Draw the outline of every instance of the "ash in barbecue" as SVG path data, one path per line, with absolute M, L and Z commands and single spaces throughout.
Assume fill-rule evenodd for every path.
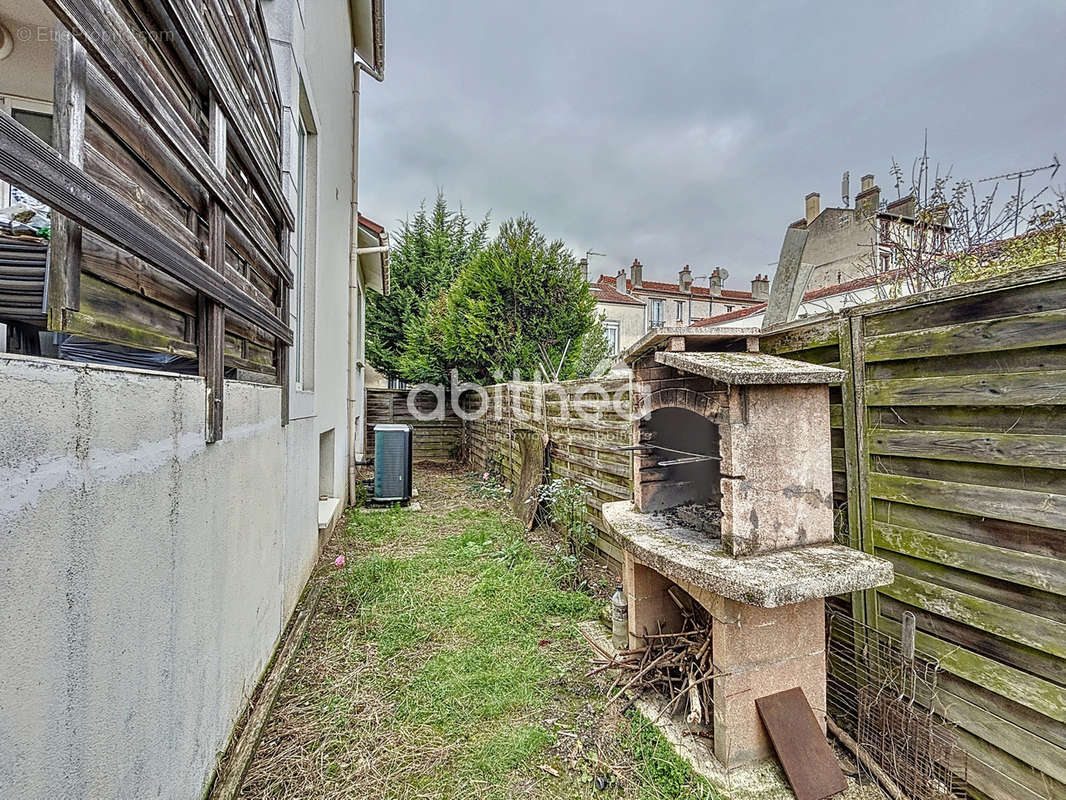
M 690 503 L 652 514 L 657 520 L 661 520 L 663 524 L 672 527 L 682 527 L 700 531 L 706 534 L 711 538 L 716 539 L 721 538 L 721 525 L 722 513 L 720 507 L 714 503 Z

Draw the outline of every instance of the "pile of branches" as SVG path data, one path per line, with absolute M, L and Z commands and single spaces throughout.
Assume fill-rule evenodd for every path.
M 609 706 L 629 691 L 653 690 L 667 698 L 668 702 L 662 713 L 684 712 L 687 723 L 708 725 L 713 721 L 712 680 L 724 674 L 715 671 L 712 661 L 712 635 L 711 618 L 699 604 L 683 601 L 674 586 L 667 591 L 681 612 L 682 622 L 680 631 L 664 633 L 660 623 L 656 633 L 649 633 L 646 628 L 637 638 L 642 640 L 643 646 L 620 650 L 613 654 L 589 640 L 597 654 L 586 677 L 613 670 L 619 672 L 607 691 Z

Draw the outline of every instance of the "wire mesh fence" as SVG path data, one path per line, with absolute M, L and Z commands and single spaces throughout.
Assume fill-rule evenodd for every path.
M 966 796 L 966 761 L 952 726 L 933 713 L 940 667 L 936 659 L 914 650 L 913 619 L 905 621 L 903 639 L 896 638 L 837 613 L 830 613 L 827 628 L 827 711 L 832 722 L 852 741 L 860 774 L 885 786 L 893 796 L 897 792 L 910 800 L 964 800 Z

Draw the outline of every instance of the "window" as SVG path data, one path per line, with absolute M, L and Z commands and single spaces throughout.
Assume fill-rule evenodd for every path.
M 676 321 L 680 323 L 684 323 L 684 301 L 676 301 Z
M 7 113 L 15 120 L 27 128 L 44 142 L 53 145 L 53 121 L 52 108 L 50 103 L 0 95 L 0 113 Z M 37 201 L 30 195 L 17 187 L 8 184 L 0 178 L 0 208 L 24 202 L 36 203 Z
M 614 355 L 618 355 L 620 351 L 620 327 L 618 321 L 605 321 L 604 324 L 606 336 L 609 344 L 610 353 Z
M 12 108 L 12 118 L 27 128 L 45 142 L 52 145 L 52 138 L 53 118 L 51 113 L 45 113 L 17 108 Z
M 734 310 L 734 306 L 730 305 L 726 305 L 725 308 L 726 313 L 730 313 Z
M 886 272 L 890 270 L 891 262 L 891 254 L 887 252 L 881 252 L 880 255 L 880 269 L 882 272 Z
M 291 351 L 294 364 L 294 385 L 301 390 L 310 391 L 314 389 L 315 280 L 317 237 L 317 137 L 309 102 L 301 86 L 299 107 L 292 109 L 294 120 L 291 177 L 295 189 L 293 245 L 293 288 L 291 304 L 292 325 L 294 339 Z
M 649 328 L 661 327 L 664 325 L 665 305 L 665 301 L 661 299 L 653 299 L 649 306 Z
M 295 354 L 295 379 L 298 386 L 302 387 L 304 375 L 302 352 L 303 348 L 304 297 L 304 270 L 306 255 L 307 169 L 307 140 L 308 136 L 302 113 L 297 118 L 296 185 L 295 236 L 296 256 L 294 274 L 294 306 L 293 310 L 296 320 L 292 352 Z

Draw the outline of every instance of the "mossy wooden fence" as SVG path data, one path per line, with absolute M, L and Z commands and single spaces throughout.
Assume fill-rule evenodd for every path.
M 893 586 L 829 600 L 831 606 L 888 633 L 898 633 L 905 610 L 917 614 L 917 647 L 939 659 L 943 668 L 938 711 L 955 725 L 969 757 L 968 779 L 972 796 L 997 800 L 1066 800 L 1066 264 L 1060 263 L 996 279 L 853 308 L 842 314 L 801 321 L 767 331 L 761 338 L 762 351 L 848 370 L 850 378 L 830 392 L 836 539 L 893 561 L 897 576 Z M 558 401 L 535 402 L 533 386 L 511 384 L 502 389 L 531 419 L 484 420 L 466 424 L 466 452 L 479 468 L 495 464 L 509 479 L 516 468 L 513 430 L 526 426 L 548 431 L 554 443 L 553 472 L 589 485 L 592 522 L 603 530 L 598 507 L 607 500 L 631 497 L 629 455 L 616 449 L 630 440 L 631 424 L 606 403 L 594 419 L 577 425 L 557 418 Z M 617 558 L 617 547 L 604 536 L 600 546 Z
M 835 491 L 839 539 L 893 561 L 897 578 L 891 586 L 850 598 L 853 615 L 882 631 L 899 633 L 903 611 L 917 614 L 917 647 L 940 659 L 943 668 L 938 711 L 957 725 L 961 743 L 970 756 L 968 778 L 973 796 L 1005 800 L 1066 799 L 1066 265 L 1057 264 L 1008 277 L 850 309 L 844 315 L 802 322 L 768 332 L 761 341 L 763 351 L 848 369 L 851 379 L 831 395 Z
M 367 452 L 374 453 L 374 425 L 389 423 L 406 424 L 412 426 L 413 460 L 418 461 L 446 461 L 460 456 L 463 423 L 446 400 L 442 414 L 437 412 L 437 398 L 428 392 L 416 396 L 414 400 L 417 416 L 410 411 L 408 390 L 367 389 Z
M 600 512 L 603 503 L 631 497 L 631 466 L 629 453 L 619 449 L 632 443 L 632 428 L 628 416 L 630 397 L 628 379 L 614 378 L 591 384 L 587 381 L 573 381 L 554 384 L 510 383 L 487 387 L 489 398 L 488 410 L 465 423 L 464 452 L 474 468 L 498 470 L 506 482 L 513 485 L 520 468 L 515 430 L 530 429 L 548 433 L 551 443 L 550 463 L 553 477 L 567 478 L 588 487 L 589 520 L 599 533 L 596 544 L 609 557 L 620 560 L 621 552 L 608 533 Z M 465 404 L 471 412 L 481 406 L 468 395 Z

